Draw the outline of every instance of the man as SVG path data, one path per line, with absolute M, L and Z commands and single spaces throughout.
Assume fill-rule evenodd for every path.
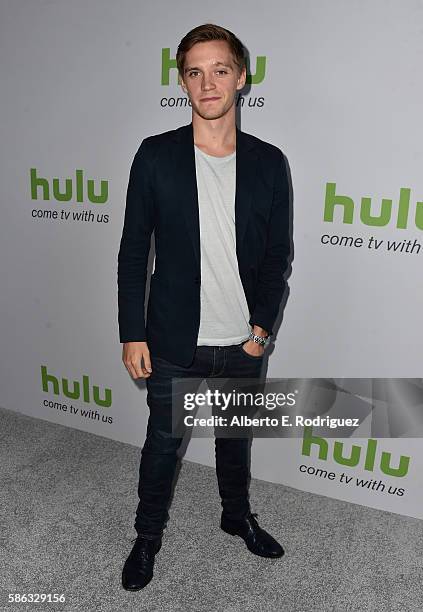
M 140 590 L 152 579 L 155 554 L 159 551 L 166 522 L 181 438 L 172 434 L 172 378 L 190 377 L 200 379 L 218 377 L 256 378 L 260 375 L 266 338 L 271 335 L 286 285 L 284 277 L 290 251 L 288 180 L 284 157 L 280 149 L 238 129 L 235 122 L 235 98 L 246 82 L 244 47 L 233 33 L 217 25 L 205 24 L 190 31 L 179 44 L 176 59 L 182 87 L 192 104 L 192 122 L 180 128 L 143 139 L 133 161 L 129 178 L 124 224 L 118 259 L 118 295 L 120 340 L 123 344 L 123 361 L 132 378 L 146 378 L 149 415 L 146 439 L 142 450 L 139 474 L 139 502 L 134 526 L 138 535 L 122 571 L 122 584 L 126 590 Z M 249 438 L 215 438 L 217 478 L 222 507 L 221 528 L 227 533 L 241 536 L 251 553 L 272 558 L 281 557 L 284 552 L 280 544 L 259 525 L 248 502 L 249 458 Z M 151 278 L 146 327 L 143 319 L 148 256 L 153 229 L 156 249 L 154 272 Z

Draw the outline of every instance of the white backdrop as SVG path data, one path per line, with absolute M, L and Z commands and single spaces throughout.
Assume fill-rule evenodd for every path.
M 130 163 L 143 137 L 190 122 L 190 108 L 176 102 L 185 96 L 178 85 L 176 68 L 170 68 L 168 85 L 163 83 L 162 49 L 174 59 L 179 39 L 192 27 L 211 20 L 237 33 L 251 54 L 251 72 L 265 62 L 264 78 L 245 95 L 240 128 L 282 148 L 290 163 L 294 192 L 294 232 L 295 256 L 290 284 L 291 292 L 268 368 L 268 377 L 418 377 L 421 372 L 421 317 L 423 298 L 420 282 L 423 216 L 415 218 L 417 204 L 422 198 L 421 169 L 423 160 L 421 122 L 423 40 L 421 34 L 423 3 L 418 1 L 268 1 L 261 7 L 249 0 L 228 3 L 218 0 L 205 10 L 192 0 L 147 4 L 134 1 L 1 0 L 0 33 L 2 104 L 0 113 L 2 220 L 0 227 L 0 255 L 2 266 L 1 317 L 1 406 L 37 417 L 140 446 L 143 442 L 148 413 L 144 383 L 132 381 L 122 363 L 117 323 L 117 259 Z M 420 439 L 378 440 L 378 454 L 391 451 L 393 464 L 402 454 L 411 457 L 408 473 L 402 478 L 387 477 L 376 467 L 371 475 L 360 466 L 342 469 L 355 478 L 368 477 L 405 489 L 402 496 L 305 475 L 298 470 L 302 462 L 342 473 L 341 465 L 301 455 L 301 440 L 254 440 L 253 476 L 350 501 L 423 518 Z M 351 198 L 352 223 L 343 222 L 343 205 L 336 205 L 333 221 L 324 221 L 325 195 L 328 183 L 336 183 L 336 195 Z M 371 215 L 379 216 L 383 198 L 392 200 L 392 213 L 384 226 L 372 225 L 360 216 L 361 198 L 371 198 Z M 185 458 L 214 465 L 213 439 L 192 439 Z M 323 235 L 362 237 L 363 247 L 322 245 Z M 402 228 L 396 224 L 401 188 L 411 190 L 407 221 L 402 207 Z M 66 180 L 71 198 L 63 202 L 54 190 L 66 193 Z M 89 197 L 88 189 L 104 196 L 102 204 Z M 388 241 L 398 241 L 398 251 L 388 250 Z M 31 189 L 31 168 L 40 185 Z M 51 381 L 43 388 L 42 366 Z M 67 398 L 66 383 L 76 396 Z

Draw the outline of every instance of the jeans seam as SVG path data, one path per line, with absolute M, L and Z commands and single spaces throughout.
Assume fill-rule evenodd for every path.
M 210 376 L 214 376 L 215 363 L 216 349 L 217 348 L 213 347 L 213 362 L 212 369 L 210 375 Z
M 224 347 L 222 351 L 223 353 L 223 363 L 221 368 L 220 371 L 216 372 L 215 376 L 218 376 L 222 374 L 223 371 L 224 373 L 226 362 L 226 350 Z

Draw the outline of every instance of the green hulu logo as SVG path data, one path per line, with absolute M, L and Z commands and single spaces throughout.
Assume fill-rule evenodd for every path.
M 72 381 L 72 390 L 68 379 L 62 377 L 60 385 L 58 378 L 47 372 L 47 366 L 42 365 L 41 370 L 42 388 L 45 393 L 49 392 L 57 395 L 61 394 L 70 399 L 80 399 L 87 403 L 89 403 L 93 400 L 96 405 L 106 408 L 111 407 L 112 401 L 112 396 L 111 389 L 107 388 L 104 391 L 104 399 L 100 399 L 100 391 L 98 386 L 93 385 L 91 390 L 90 387 L 89 377 L 83 374 L 82 381 L 82 395 L 81 392 L 81 386 L 79 381 Z M 92 400 L 91 399 L 91 392 L 92 390 Z
M 328 456 L 329 444 L 325 438 L 312 435 L 312 427 L 305 427 L 304 432 L 302 448 L 302 455 L 310 456 L 312 445 L 318 446 L 318 458 L 326 461 Z M 353 444 L 349 456 L 345 457 L 343 452 L 344 448 L 344 443 L 339 441 L 335 441 L 333 447 L 333 458 L 336 463 L 345 466 L 354 467 L 358 465 L 362 457 L 363 446 Z M 408 473 L 410 457 L 401 455 L 398 467 L 391 467 L 391 452 L 382 451 L 379 466 L 381 471 L 388 476 L 403 477 Z M 373 472 L 375 467 L 377 448 L 377 440 L 369 438 L 363 459 L 363 466 L 365 470 Z
M 66 178 L 63 192 L 60 187 L 60 178 L 54 178 L 51 180 L 52 194 L 53 199 L 62 202 L 68 202 L 73 198 L 78 202 L 83 202 L 85 198 L 85 194 L 83 173 L 83 169 L 77 169 L 76 174 L 75 181 L 71 178 Z M 38 177 L 36 168 L 30 168 L 30 178 L 31 198 L 38 201 L 38 191 L 41 187 L 41 199 L 46 200 L 50 200 L 50 185 L 49 180 L 43 177 Z M 85 187 L 86 189 L 86 196 L 91 203 L 98 204 L 102 204 L 106 202 L 108 198 L 108 180 L 100 180 L 100 192 L 97 196 L 95 192 L 95 181 L 87 178 Z
M 161 80 L 161 84 L 166 86 L 170 84 L 170 71 L 173 69 L 177 70 L 176 58 L 171 58 L 170 53 L 170 48 L 162 48 L 162 61 Z M 256 63 L 255 73 L 251 74 L 248 64 L 247 67 L 246 83 L 255 85 L 260 83 L 264 80 L 266 71 L 266 56 L 257 56 Z M 178 75 L 178 83 L 179 81 L 179 73 Z
M 326 188 L 324 214 L 324 221 L 329 222 L 333 222 L 335 209 L 336 206 L 342 210 L 343 217 L 342 222 L 346 224 L 352 224 L 354 219 L 355 205 L 353 199 L 347 196 L 336 194 L 336 183 L 328 182 Z M 364 224 L 370 226 L 377 226 L 381 227 L 389 224 L 393 216 L 393 199 L 383 198 L 381 204 L 376 210 L 372 203 L 372 198 L 368 197 L 362 197 L 360 208 L 360 221 Z M 404 229 L 408 228 L 410 208 L 410 195 L 411 189 L 407 188 L 400 188 L 400 192 L 395 222 L 398 229 Z M 414 221 L 417 228 L 423 230 L 423 201 L 416 202 Z

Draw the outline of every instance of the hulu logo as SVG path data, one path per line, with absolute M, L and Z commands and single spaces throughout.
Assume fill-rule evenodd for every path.
M 108 198 L 108 180 L 100 180 L 100 192 L 97 196 L 95 192 L 95 182 L 92 178 L 84 181 L 82 169 L 77 169 L 76 174 L 75 181 L 71 178 L 66 178 L 64 189 L 61 191 L 59 178 L 55 178 L 51 179 L 52 198 L 60 202 L 68 202 L 74 197 L 77 202 L 83 202 L 85 197 L 85 188 L 86 190 L 86 195 L 89 201 L 96 204 L 102 204 L 106 202 Z M 31 199 L 38 200 L 38 193 L 40 187 L 41 189 L 41 199 L 46 200 L 50 200 L 50 184 L 48 178 L 38 177 L 36 168 L 30 168 Z
M 162 62 L 161 81 L 161 85 L 169 85 L 170 81 L 170 71 L 173 69 L 177 70 L 176 58 L 171 58 L 170 53 L 170 48 L 162 48 Z M 246 83 L 255 85 L 260 83 L 264 80 L 266 71 L 266 56 L 257 56 L 256 61 L 255 73 L 251 74 L 248 64 L 247 67 L 247 72 Z M 179 73 L 178 75 L 178 83 L 179 81 Z
M 380 206 L 376 207 L 372 204 L 372 199 L 369 197 L 362 197 L 360 205 L 360 221 L 366 225 L 371 226 L 385 226 L 389 224 L 393 216 L 396 216 L 395 223 L 397 228 L 404 229 L 408 228 L 410 208 L 410 194 L 411 190 L 408 188 L 400 188 L 400 192 L 398 204 L 394 212 L 393 199 L 383 198 Z M 347 196 L 336 194 L 336 183 L 328 182 L 326 186 L 324 217 L 324 221 L 333 223 L 335 207 L 341 208 L 343 216 L 342 222 L 346 224 L 352 224 L 354 219 L 355 205 L 353 199 Z M 423 230 L 423 201 L 417 201 L 415 207 L 415 212 L 414 221 L 417 228 Z
M 359 445 L 353 445 L 348 457 L 344 456 L 344 443 L 336 440 L 333 445 L 333 458 L 336 463 L 345 466 L 354 467 L 359 464 L 363 454 L 363 468 L 373 473 L 375 466 L 377 451 L 377 440 L 373 439 L 368 439 L 366 451 Z M 303 455 L 310 456 L 312 445 L 318 448 L 318 458 L 326 461 L 328 456 L 329 444 L 327 440 L 321 437 L 313 436 L 311 427 L 305 427 L 303 439 L 302 450 Z M 381 471 L 385 474 L 390 476 L 399 477 L 405 476 L 408 472 L 410 457 L 401 455 L 398 467 L 391 467 L 391 453 L 382 451 L 379 466 Z
M 80 399 L 87 403 L 93 402 L 99 406 L 106 408 L 110 407 L 112 403 L 112 396 L 111 389 L 107 388 L 103 391 L 104 399 L 100 398 L 100 391 L 98 386 L 92 384 L 92 390 L 90 387 L 89 377 L 83 374 L 82 381 L 82 389 L 79 381 L 72 381 L 71 385 L 67 378 L 61 378 L 61 382 L 53 375 L 47 373 L 47 366 L 41 365 L 41 372 L 42 388 L 44 392 L 49 392 L 57 395 L 61 394 L 70 399 Z M 92 392 L 92 401 L 91 399 Z

